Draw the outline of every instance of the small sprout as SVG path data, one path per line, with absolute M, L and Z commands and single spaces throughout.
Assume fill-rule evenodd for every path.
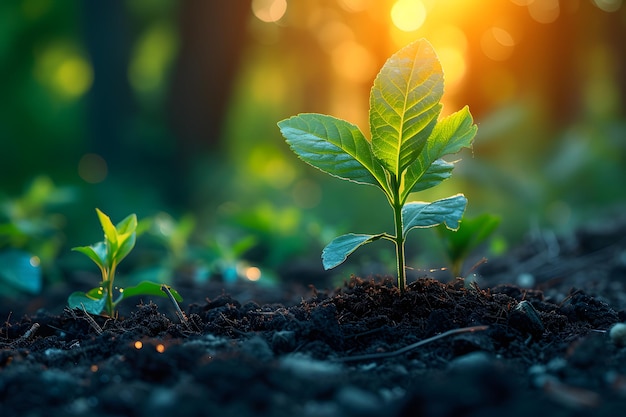
M 457 230 L 468 200 L 461 194 L 431 202 L 407 202 L 410 194 L 434 187 L 451 176 L 455 163 L 442 160 L 443 156 L 456 153 L 472 144 L 477 128 L 467 107 L 439 120 L 444 84 L 441 65 L 430 43 L 422 39 L 410 44 L 389 58 L 377 76 L 371 89 L 369 114 L 371 138 L 367 138 L 358 127 L 344 120 L 321 114 L 302 114 L 280 121 L 278 125 L 289 146 L 303 161 L 333 176 L 361 184 L 374 185 L 384 193 L 393 211 L 395 229 L 394 234 L 348 234 L 335 238 L 322 251 L 323 268 L 331 269 L 344 262 L 348 256 L 361 246 L 382 239 L 393 241 L 396 251 L 398 287 L 403 294 L 406 284 L 405 257 L 405 242 L 408 232 L 415 228 L 428 228 L 443 224 L 451 230 Z
M 115 275 L 118 264 L 127 256 L 134 247 L 136 239 L 137 219 L 135 214 L 130 215 L 116 225 L 111 222 L 110 218 L 101 211 L 96 209 L 104 234 L 104 240 L 93 245 L 73 248 L 74 251 L 80 252 L 87 256 L 99 267 L 102 277 L 101 284 L 85 293 L 76 291 L 68 297 L 68 304 L 71 309 L 79 308 L 90 314 L 100 314 L 104 311 L 108 316 L 114 316 L 116 305 L 124 299 L 134 296 L 144 295 L 165 296 L 161 289 L 161 285 L 153 282 L 144 281 L 133 287 L 120 288 L 114 286 Z M 173 296 L 178 302 L 183 300 L 176 291 L 171 290 Z
M 444 246 L 446 254 L 451 264 L 453 276 L 458 277 L 462 276 L 462 271 L 463 265 L 470 253 L 491 236 L 500 223 L 500 217 L 486 213 L 473 218 L 464 217 L 457 231 L 452 232 L 447 228 L 440 225 L 436 228 Z

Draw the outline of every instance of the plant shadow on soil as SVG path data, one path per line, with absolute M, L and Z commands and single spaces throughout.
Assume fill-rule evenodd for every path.
M 229 293 L 199 287 L 201 301 L 185 306 L 187 322 L 181 322 L 167 304 L 142 303 L 115 320 L 97 316 L 92 324 L 82 312 L 40 310 L 26 315 L 13 300 L 4 300 L 0 312 L 6 319 L 0 328 L 0 416 L 150 416 L 154 415 L 321 416 L 527 416 L 533 413 L 555 416 L 620 416 L 626 404 L 626 349 L 611 342 L 607 329 L 625 319 L 626 293 L 626 226 L 606 228 L 590 227 L 564 240 L 540 234 L 507 256 L 482 266 L 480 285 L 467 285 L 462 279 L 445 283 L 426 277 L 411 283 L 403 296 L 389 279 L 351 279 L 344 287 L 331 291 L 308 290 L 308 294 L 255 294 L 257 302 L 243 300 L 249 284 L 233 287 Z M 353 360 L 356 356 L 391 353 L 444 332 L 470 326 L 488 326 L 481 330 L 451 334 L 394 356 Z M 534 278 L 533 289 L 513 285 L 520 276 Z M 203 299 L 212 290 L 217 295 Z

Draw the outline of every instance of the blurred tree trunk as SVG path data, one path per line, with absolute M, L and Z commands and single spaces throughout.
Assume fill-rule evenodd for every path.
M 104 2 L 84 1 L 82 5 L 83 9 L 85 42 L 89 53 L 93 71 L 93 81 L 88 97 L 90 109 L 88 113 L 90 150 L 102 156 L 108 162 L 110 170 L 115 170 L 126 159 L 123 145 L 131 119 L 133 110 L 133 99 L 128 77 L 128 69 L 131 45 L 125 3 L 121 0 L 111 0 Z
M 179 23 L 180 27 L 180 45 L 179 54 L 171 85 L 168 113 L 179 147 L 179 157 L 185 161 L 200 153 L 219 150 L 219 145 L 222 127 L 227 111 L 232 88 L 236 77 L 242 51 L 246 43 L 247 35 L 246 21 L 250 13 L 250 1 L 220 1 L 186 0 L 180 3 Z

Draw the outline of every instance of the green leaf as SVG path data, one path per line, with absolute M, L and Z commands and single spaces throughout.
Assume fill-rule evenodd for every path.
M 384 169 L 374 157 L 369 143 L 358 127 L 346 121 L 326 115 L 308 113 L 299 115 L 280 121 L 278 125 L 283 135 L 293 151 L 303 160 L 314 167 L 334 176 L 359 183 L 380 186 L 386 193 L 388 190 Z
M 392 174 L 399 178 L 404 169 L 414 162 L 422 150 L 435 125 L 442 107 L 439 102 L 443 94 L 443 72 L 439 61 L 432 47 L 428 41 L 421 39 L 410 44 L 389 58 L 376 78 L 370 96 L 370 127 L 372 135 L 372 148 L 375 155 Z
M 423 174 L 419 177 L 419 181 L 415 181 L 413 187 L 409 190 L 412 192 L 419 192 L 433 187 L 439 184 L 451 176 L 453 168 L 455 166 L 453 162 L 447 162 L 441 158 L 433 162 Z M 412 167 L 417 167 L 417 163 L 415 163 L 409 167 L 406 172 L 405 177 L 412 181 L 416 173 L 412 171 Z M 408 196 L 408 192 L 407 194 L 404 196 Z
M 102 296 L 101 298 L 95 298 L 90 295 L 96 289 L 92 289 L 89 293 L 77 292 L 72 293 L 68 298 L 68 305 L 70 309 L 78 309 L 82 310 L 84 306 L 84 308 L 88 313 L 98 315 L 104 310 L 106 302 L 106 297 Z
M 409 193 L 423 190 L 431 187 L 423 187 L 422 181 L 427 183 L 432 181 L 430 167 L 441 158 L 446 155 L 457 153 L 463 148 L 470 148 L 477 131 L 477 127 L 474 123 L 468 107 L 466 105 L 464 108 L 438 121 L 424 148 L 416 161 L 409 166 L 404 176 L 403 187 L 401 191 L 401 200 L 405 201 Z M 445 178 L 449 177 L 452 167 L 450 167 L 450 170 Z M 436 167 L 436 170 L 442 167 Z
M 72 250 L 82 253 L 91 259 L 102 270 L 110 268 L 110 265 L 108 264 L 107 249 L 105 242 L 99 242 L 90 246 L 76 247 L 72 248 Z
M 331 269 L 339 265 L 345 261 L 350 254 L 354 252 L 358 248 L 366 244 L 382 238 L 385 234 L 370 235 L 366 234 L 349 234 L 340 236 L 332 240 L 322 251 L 322 261 L 325 270 Z
M 126 257 L 134 247 L 136 242 L 136 233 L 134 232 L 130 234 L 119 235 L 119 246 L 116 253 L 113 256 L 116 262 L 118 263 Z
M 160 289 L 165 284 L 159 284 L 154 282 L 148 281 L 143 281 L 135 286 L 129 287 L 124 288 L 123 293 L 123 299 L 135 296 L 148 295 L 163 297 L 167 297 L 166 293 Z M 180 302 L 183 300 L 179 293 L 175 290 L 168 286 L 170 290 L 176 301 Z
M 402 209 L 402 217 L 404 221 L 403 230 L 404 237 L 412 228 L 423 228 L 432 227 L 441 224 L 445 224 L 447 228 L 454 230 L 458 229 L 460 221 L 466 208 L 467 200 L 461 193 L 454 196 L 438 200 L 430 203 L 422 202 L 417 202 L 407 203 Z
M 116 230 L 118 237 L 121 235 L 128 235 L 136 232 L 137 227 L 138 223 L 137 218 L 135 214 L 131 214 L 124 219 L 116 225 Z
M 96 209 L 97 214 L 105 235 L 105 240 L 111 242 L 109 243 L 113 246 L 113 250 L 117 248 L 117 230 L 111 221 L 109 217 L 97 208 Z
M 500 217 L 485 213 L 473 218 L 469 218 L 465 217 L 462 221 L 461 226 L 456 232 L 451 232 L 447 229 L 442 227 L 437 228 L 440 236 L 446 247 L 447 254 L 453 263 L 459 262 L 468 256 L 470 252 L 486 240 L 494 231 L 500 223 Z

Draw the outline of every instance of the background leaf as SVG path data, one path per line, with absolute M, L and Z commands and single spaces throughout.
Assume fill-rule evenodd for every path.
M 39 294 L 43 285 L 43 281 L 41 267 L 33 261 L 34 256 L 27 252 L 19 250 L 9 250 L 0 253 L 0 264 L 2 267 L 0 270 L 0 290 L 2 290 L 3 295 L 7 295 L 8 290 L 7 286 L 12 287 L 18 290 L 27 292 L 31 294 Z
M 438 233 L 446 250 L 447 255 L 453 265 L 459 265 L 469 254 L 481 244 L 487 240 L 499 225 L 501 220 L 498 216 L 487 213 L 485 213 L 473 218 L 464 217 L 460 226 L 457 231 L 453 232 L 442 226 L 437 227 Z M 461 271 L 456 271 L 457 276 Z
M 358 127 L 346 121 L 326 115 L 308 113 L 291 117 L 278 123 L 282 134 L 293 151 L 303 160 L 309 164 L 333 176 L 359 183 L 379 186 L 385 191 L 387 187 L 385 174 L 383 168 L 373 155 L 371 146 Z
M 364 234 L 354 234 L 350 234 L 342 235 L 332 240 L 322 251 L 322 257 L 323 265 L 326 270 L 334 268 L 344 262 L 350 254 L 354 252 L 357 248 L 363 245 L 379 239 L 385 235 L 383 234 L 372 235 Z
M 370 125 L 372 137 L 372 148 L 375 155 L 390 172 L 399 178 L 403 170 L 415 161 L 424 146 L 434 127 L 441 109 L 439 102 L 443 94 L 443 71 L 434 50 L 428 41 L 421 39 L 410 44 L 393 55 L 388 59 L 374 81 L 370 96 Z
M 435 226 L 441 224 L 445 224 L 449 229 L 454 230 L 458 229 L 460 221 L 466 208 L 467 200 L 461 193 L 456 195 L 429 203 L 423 202 L 417 202 L 407 203 L 402 209 L 402 216 L 404 221 L 403 232 L 405 236 L 412 228 L 425 228 Z

